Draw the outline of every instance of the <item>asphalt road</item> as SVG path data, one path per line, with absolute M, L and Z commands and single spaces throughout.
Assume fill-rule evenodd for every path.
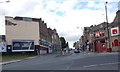
M 25 60 L 20 62 L 4 65 L 2 66 L 3 70 L 116 70 L 120 69 L 120 68 L 117 67 L 119 67 L 118 64 L 120 64 L 118 57 L 118 54 L 101 54 L 85 53 L 76 54 L 72 53 L 74 54 L 67 56 L 62 56 L 56 57 L 56 55 L 50 54 L 52 55 L 42 56 L 32 59 L 28 60 Z

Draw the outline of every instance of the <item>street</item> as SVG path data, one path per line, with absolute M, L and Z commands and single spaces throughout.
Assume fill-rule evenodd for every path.
M 43 71 L 54 72 L 59 71 L 72 72 L 76 71 L 80 72 L 85 71 L 101 71 L 106 72 L 104 71 L 113 72 L 120 72 L 120 17 L 120 0 L 65 0 L 18 0 L 20 1 L 14 0 L 0 0 L 0 54 L 1 52 L 0 60 L 1 58 L 0 65 L 2 66 L 0 70 L 3 72 L 17 72 L 21 71 L 24 72 L 29 71 L 27 72 L 36 71 L 40 72 Z
M 118 70 L 118 64 L 120 64 L 120 62 L 118 60 L 118 54 L 116 53 L 111 53 L 113 54 L 107 53 L 109 54 L 104 53 L 106 54 L 102 53 L 104 54 L 100 53 L 81 53 L 77 54 L 73 53 L 71 55 L 65 56 L 58 56 L 58 57 L 54 54 L 52 54 L 44 56 L 40 56 L 29 60 L 25 60 L 20 62 L 13 63 L 5 65 L 2 66 L 3 70 Z

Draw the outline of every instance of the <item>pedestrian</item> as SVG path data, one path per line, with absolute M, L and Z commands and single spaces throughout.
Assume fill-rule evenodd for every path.
M 37 54 L 40 55 L 40 49 L 38 48 L 36 48 Z
M 83 44 L 83 53 L 85 50 L 85 46 Z

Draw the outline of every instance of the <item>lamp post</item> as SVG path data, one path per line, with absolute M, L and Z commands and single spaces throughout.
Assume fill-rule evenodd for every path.
M 110 39 L 109 30 L 108 21 L 107 8 L 107 3 L 109 2 L 105 2 L 105 8 L 106 16 L 107 28 L 107 32 L 108 38 L 107 39 L 108 43 L 108 47 L 111 53 L 110 44 Z
M 106 21 L 108 24 L 108 20 L 107 11 L 107 3 L 109 2 L 106 2 L 105 5 L 106 17 Z

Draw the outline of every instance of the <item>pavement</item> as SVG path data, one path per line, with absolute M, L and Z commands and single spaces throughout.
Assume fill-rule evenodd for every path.
M 5 65 L 2 66 L 2 69 L 5 70 L 97 70 L 95 69 L 100 70 L 117 70 L 118 68 L 118 64 L 119 64 L 118 60 L 118 56 L 116 52 L 116 54 L 114 53 L 89 53 L 91 52 L 87 53 L 89 52 L 84 53 L 80 52 L 82 53 L 74 53 L 73 51 L 72 55 L 66 54 L 68 55 L 62 56 L 57 56 L 57 57 L 55 56 L 59 54 L 56 54 L 42 55 L 32 59 L 26 60 L 22 60 L 24 61 L 9 64 Z
M 0 62 L 0 65 L 4 65 L 13 63 L 18 62 L 25 60 L 32 59 L 38 57 L 39 57 L 39 56 L 38 54 L 37 56 L 29 57 L 23 59 L 15 60 L 4 62 Z M 54 57 L 60 57 L 64 55 L 62 55 L 57 53 L 52 53 L 57 55 Z M 40 55 L 41 56 L 52 55 L 50 54 L 43 54 L 41 55 Z M 70 55 L 70 53 L 67 53 L 63 56 L 66 56 Z
M 28 57 L 28 58 L 20 59 L 20 60 L 12 60 L 12 61 L 7 61 L 7 62 L 0 62 L 0 65 L 2 64 L 2 65 L 11 64 L 11 63 L 19 62 L 24 60 L 33 59 L 33 58 L 39 57 L 39 56 Z M 98 54 L 98 55 L 103 55 L 103 54 L 106 55 L 106 54 L 118 54 L 118 52 L 111 52 L 111 53 L 108 52 L 104 52 L 105 53 L 81 52 L 82 54 L 84 54 L 84 55 L 92 55 L 92 56 L 96 56 Z M 66 56 L 69 56 L 72 55 L 73 53 L 70 52 L 70 53 L 65 53 L 64 55 L 61 55 L 61 54 L 56 54 L 56 56 L 55 57 L 66 57 Z M 49 54 L 46 54 L 46 55 L 49 55 Z M 45 56 L 45 55 L 42 55 L 42 56 Z M 40 55 L 41 56 L 41 55 Z
M 32 57 L 25 58 L 23 59 L 15 60 L 4 62 L 0 62 L 0 66 L 1 64 L 4 65 L 13 63 L 18 62 L 29 59 L 36 58 L 38 56 L 34 56 Z

